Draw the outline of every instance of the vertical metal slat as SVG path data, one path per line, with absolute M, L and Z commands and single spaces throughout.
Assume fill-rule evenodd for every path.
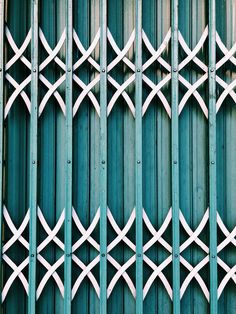
M 107 314 L 107 255 L 106 257 L 107 249 L 107 0 L 100 0 L 100 28 L 101 32 L 100 43 L 100 314 Z
M 209 162 L 210 160 L 209 167 L 209 216 L 210 238 L 210 283 L 210 314 L 217 314 L 217 213 L 216 190 L 216 25 L 215 0 L 209 0 L 209 66 L 209 70 L 208 74 L 209 78 Z
M 66 195 L 65 218 L 65 254 L 64 277 L 65 286 L 64 305 L 64 313 L 69 314 L 71 313 L 71 287 L 72 265 L 72 125 L 73 121 L 72 94 L 73 65 L 73 29 L 72 12 L 73 0 L 66 0 L 66 179 Z
M 4 4 L 4 0 L 0 0 L 0 244 L 1 242 L 0 251 L 1 264 L 0 269 L 0 280 L 1 284 L 0 287 L 2 287 L 2 271 L 3 273 L 2 266 L 2 219 L 3 199 L 3 151 L 4 147 L 3 145 L 4 135 L 3 137 L 4 129 L 3 123 L 4 121 L 4 13 L 5 9 Z
M 135 179 L 135 197 L 136 219 L 136 313 L 139 314 L 143 313 L 143 217 L 142 210 L 143 212 L 142 199 L 142 0 L 136 0 L 135 5 L 135 71 L 136 69 L 135 76 L 135 156 L 136 160 Z
M 31 29 L 32 33 L 31 44 L 31 102 L 30 125 L 30 207 L 29 238 L 29 293 L 28 312 L 32 314 L 36 312 L 36 273 L 37 251 L 37 148 L 38 126 L 38 0 L 31 0 Z
M 172 0 L 171 5 L 171 108 L 172 112 L 171 119 L 171 135 L 172 143 L 171 141 L 172 161 L 172 249 L 173 271 L 173 314 L 180 314 L 180 262 L 179 251 L 179 123 L 178 119 L 179 115 L 178 110 L 179 95 L 178 84 L 178 0 Z

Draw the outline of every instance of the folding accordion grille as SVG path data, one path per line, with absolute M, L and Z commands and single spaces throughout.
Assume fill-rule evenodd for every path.
M 235 313 L 236 305 L 236 165 L 235 161 L 236 147 L 236 0 L 128 0 L 21 0 L 0 0 L 0 158 L 1 276 L 1 311 L 5 313 L 144 313 L 191 313 Z

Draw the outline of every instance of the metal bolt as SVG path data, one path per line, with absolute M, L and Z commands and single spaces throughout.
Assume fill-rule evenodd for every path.
M 72 162 L 69 160 L 66 162 L 69 164 Z
M 68 72 L 71 72 L 71 69 L 69 67 Z
M 137 164 L 140 164 L 142 162 L 139 160 L 138 159 Z
M 213 72 L 214 72 L 214 68 L 211 68 L 210 71 Z
M 36 69 L 33 69 L 33 72 L 36 72 Z
M 103 257 L 105 257 L 105 254 L 103 253 L 100 255 Z
M 215 255 L 212 255 L 212 258 L 215 258 Z
M 32 162 L 32 164 L 35 164 L 36 163 L 34 159 Z
M 175 68 L 174 67 L 173 72 L 177 72 L 177 69 Z
M 137 72 L 140 72 L 140 69 L 137 69 Z
M 102 69 L 103 74 L 105 71 L 105 69 Z
M 105 164 L 105 160 L 102 160 L 102 164 Z
M 215 162 L 213 161 L 211 161 L 211 164 L 215 164 Z
M 31 254 L 31 257 L 34 257 L 34 254 Z

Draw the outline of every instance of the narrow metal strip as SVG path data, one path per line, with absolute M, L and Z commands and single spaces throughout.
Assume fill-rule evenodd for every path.
M 0 256 L 1 260 L 0 269 L 0 282 L 1 282 L 0 286 L 2 289 L 2 275 L 3 271 L 2 264 L 2 226 L 3 220 L 2 221 L 3 200 L 3 160 L 4 156 L 3 153 L 4 147 L 3 143 L 4 139 L 4 105 L 4 17 L 5 7 L 4 0 L 0 0 L 0 244 L 1 242 L 0 251 Z
M 73 20 L 72 16 L 73 12 L 73 0 L 66 0 L 66 176 L 65 180 L 66 186 L 66 194 L 65 217 L 65 253 L 64 276 L 64 283 L 65 287 L 64 294 L 64 314 L 71 314 L 71 291 L 72 263 L 72 136 L 73 114 L 72 84 L 73 74 Z
M 215 0 L 209 0 L 209 69 L 208 75 L 209 77 L 209 169 L 209 216 L 210 238 L 210 305 L 210 314 L 217 314 L 217 207 L 216 184 L 216 13 Z
M 180 247 L 179 238 L 179 123 L 178 119 L 179 115 L 178 109 L 179 97 L 178 70 L 178 0 L 172 0 L 171 5 L 171 79 L 171 113 L 172 111 L 171 120 L 171 136 L 172 140 L 171 144 L 172 158 L 172 244 L 173 288 L 173 314 L 180 314 L 180 266 L 179 245 Z
M 100 27 L 101 31 L 100 44 L 100 314 L 107 314 L 107 245 L 107 0 L 100 0 Z
M 28 308 L 28 312 L 32 314 L 36 313 L 36 273 L 37 251 L 37 162 L 37 148 L 38 126 L 38 0 L 31 0 L 31 27 L 32 31 L 31 46 L 31 101 L 30 124 L 30 211 L 29 234 L 29 291 Z
M 135 153 L 136 163 L 135 174 L 136 172 L 135 181 L 135 197 L 136 219 L 136 314 L 140 314 L 143 313 L 143 217 L 142 194 L 142 0 L 136 0 L 135 5 L 135 71 L 136 69 L 135 76 Z

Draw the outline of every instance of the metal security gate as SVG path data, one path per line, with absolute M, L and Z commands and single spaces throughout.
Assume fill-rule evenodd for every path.
M 49 0 L 0 0 L 0 151 L 1 283 L 1 313 L 151 313 L 236 313 L 236 105 L 236 0 Z

